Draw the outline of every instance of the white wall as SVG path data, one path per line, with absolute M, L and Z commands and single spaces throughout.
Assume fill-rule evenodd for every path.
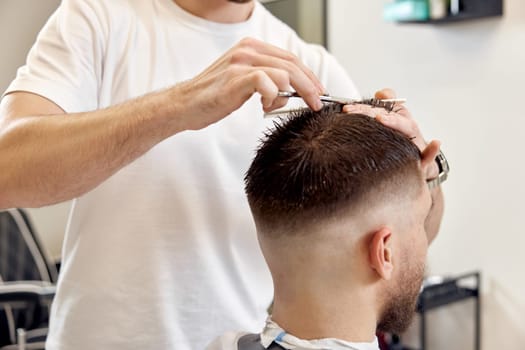
M 37 34 L 50 15 L 59 4 L 61 0 L 0 0 L 0 41 L 2 45 L 0 60 L 0 95 L 4 91 L 15 76 L 17 68 L 24 64 L 27 53 L 35 40 Z M 30 210 L 30 214 L 46 248 L 53 258 L 59 258 L 66 223 L 69 204 L 66 203 L 34 210 Z
M 449 180 L 444 186 L 447 207 L 440 235 L 430 249 L 429 268 L 432 273 L 453 274 L 479 269 L 483 272 L 484 349 L 522 349 L 525 343 L 525 277 L 522 260 L 525 243 L 524 219 L 525 215 L 525 163 L 522 159 L 525 130 L 524 108 L 519 104 L 524 100 L 525 84 L 525 0 L 506 0 L 504 18 L 444 25 L 399 25 L 383 22 L 381 9 L 386 1 L 329 0 L 329 43 L 331 50 L 350 73 L 363 94 L 372 94 L 375 90 L 385 86 L 396 88 L 399 95 L 409 99 L 409 106 L 427 137 L 441 140 L 452 167 Z M 447 323 L 441 325 L 441 330 L 460 332 L 470 321 L 469 308 L 461 312 L 448 314 Z M 453 337 L 441 345 L 434 344 L 436 349 L 452 349 Z M 469 349 L 459 344 L 458 349 Z

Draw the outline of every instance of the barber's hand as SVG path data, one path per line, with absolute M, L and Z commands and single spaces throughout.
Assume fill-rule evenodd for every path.
M 264 111 L 268 112 L 282 107 L 287 103 L 288 98 L 278 97 L 278 90 L 289 90 L 290 86 L 302 96 L 311 109 L 318 110 L 323 107 L 318 95 L 325 93 L 322 84 L 308 68 L 294 55 L 277 47 L 252 38 L 247 38 L 242 40 L 228 51 L 197 77 L 175 86 L 173 96 L 183 109 L 183 118 L 182 122 L 185 129 L 199 129 L 218 121 L 239 108 L 255 93 L 260 93 Z
M 375 118 L 383 124 L 402 133 L 413 140 L 422 153 L 421 167 L 427 179 L 432 179 L 438 176 L 439 170 L 435 160 L 440 148 L 440 142 L 435 140 L 428 143 L 424 139 L 418 126 L 408 110 L 404 105 L 400 104 L 395 106 L 394 111 L 388 112 L 382 108 L 375 108 L 368 105 L 348 105 L 344 107 L 343 111 L 350 113 L 360 113 Z M 383 89 L 375 93 L 375 98 L 380 99 L 391 99 L 396 97 L 395 91 L 389 89 Z

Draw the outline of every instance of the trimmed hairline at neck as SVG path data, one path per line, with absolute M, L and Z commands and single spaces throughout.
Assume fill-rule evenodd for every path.
M 423 178 L 421 176 L 419 187 L 415 182 L 402 188 L 395 188 L 386 181 L 382 183 L 376 188 L 364 193 L 359 199 L 357 203 L 353 203 L 341 204 L 339 208 L 328 217 L 319 218 L 314 222 L 306 224 L 307 229 L 292 233 L 292 236 L 299 235 L 303 232 L 323 231 L 326 226 L 335 223 L 348 220 L 359 222 L 363 222 L 364 218 L 370 217 L 370 213 L 384 210 L 392 206 L 396 207 L 401 198 L 407 204 L 419 198 L 425 189 L 423 182 Z M 277 234 L 282 236 L 282 232 L 296 231 L 296 227 L 285 224 L 279 228 L 274 227 L 270 228 L 266 226 L 267 221 L 259 219 L 251 207 L 252 214 L 255 220 L 258 234 L 269 239 L 279 239 L 274 233 L 281 232 Z M 304 227 L 305 222 L 301 221 L 300 225 Z M 415 177 L 412 181 L 417 181 Z M 371 205 L 370 203 L 376 203 Z

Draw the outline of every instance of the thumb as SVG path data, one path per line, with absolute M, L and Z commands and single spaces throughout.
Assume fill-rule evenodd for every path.
M 385 88 L 380 90 L 375 93 L 375 98 L 378 99 L 391 99 L 396 98 L 396 94 L 394 90 L 389 88 Z
M 426 147 L 422 152 L 421 159 L 421 166 L 422 170 L 426 175 L 427 179 L 435 178 L 438 174 L 439 170 L 435 161 L 434 161 L 439 152 L 441 143 L 436 140 L 432 140 Z

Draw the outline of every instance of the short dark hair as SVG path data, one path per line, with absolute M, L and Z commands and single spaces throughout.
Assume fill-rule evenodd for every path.
M 359 203 L 374 189 L 383 188 L 385 184 L 400 189 L 414 184 L 413 180 L 422 181 L 422 175 L 419 166 L 421 155 L 419 150 L 410 139 L 398 132 L 386 127 L 374 119 L 364 115 L 342 113 L 340 107 L 328 105 L 318 112 L 307 109 L 292 113 L 288 118 L 277 121 L 273 130 L 267 132 L 245 177 L 245 189 L 252 212 L 259 228 L 263 225 L 268 229 L 281 227 L 298 228 L 310 222 L 333 217 L 343 210 Z

